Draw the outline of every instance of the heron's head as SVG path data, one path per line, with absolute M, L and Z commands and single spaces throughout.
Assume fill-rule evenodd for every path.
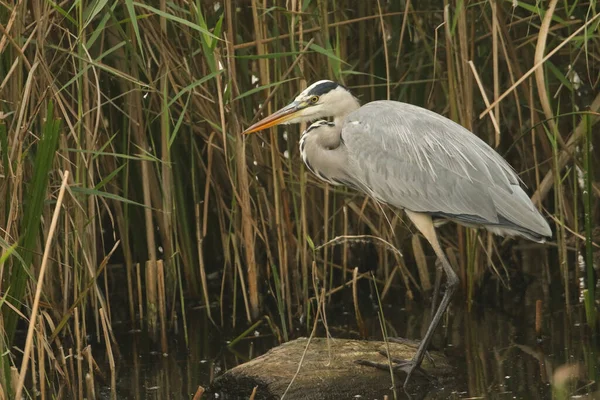
M 259 131 L 280 124 L 287 124 L 313 121 L 322 118 L 332 117 L 335 118 L 341 118 L 360 107 L 357 99 L 351 94 L 347 88 L 335 82 L 327 80 L 322 80 L 312 84 L 295 98 L 293 102 L 251 126 L 243 133 L 247 134 Z

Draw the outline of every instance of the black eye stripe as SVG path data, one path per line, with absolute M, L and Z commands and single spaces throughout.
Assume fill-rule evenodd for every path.
M 329 92 L 332 90 L 336 89 L 340 85 L 335 82 L 331 81 L 327 81 L 316 86 L 307 94 L 311 95 L 315 95 L 319 96 Z

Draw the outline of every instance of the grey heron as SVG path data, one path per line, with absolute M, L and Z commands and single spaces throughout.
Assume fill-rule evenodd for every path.
M 319 120 L 305 130 L 300 139 L 300 153 L 307 167 L 318 177 L 334 185 L 346 185 L 365 193 L 378 201 L 403 209 L 415 226 L 430 243 L 447 276 L 446 291 L 412 360 L 405 362 L 401 368 L 407 373 L 404 385 L 406 387 L 413 372 L 420 366 L 433 335 L 460 281 L 443 252 L 436 234 L 433 219 L 443 218 L 470 227 L 483 227 L 495 234 L 524 237 L 540 243 L 553 234 L 549 225 L 520 186 L 519 178 L 507 161 L 486 143 L 464 127 L 432 111 L 410 104 L 394 101 L 373 101 L 362 106 L 346 87 L 332 81 L 320 80 L 303 91 L 287 106 L 249 127 L 244 133 L 252 133 L 275 125 L 314 121 L 329 117 L 333 121 Z

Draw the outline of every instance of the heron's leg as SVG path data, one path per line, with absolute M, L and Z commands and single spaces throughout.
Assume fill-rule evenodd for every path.
M 459 281 L 458 277 L 452 268 L 443 251 L 439 243 L 433 222 L 429 215 L 406 210 L 407 214 L 413 223 L 430 243 L 439 260 L 441 261 L 443 269 L 447 276 L 447 287 L 439 306 L 433 317 L 425 335 L 421 342 L 413 359 L 409 362 L 406 379 L 403 386 L 406 388 L 412 374 L 420 365 L 425 355 L 428 346 L 438 325 L 450 302 L 452 296 L 457 288 Z
M 387 338 L 388 342 L 393 343 L 403 344 L 403 345 L 417 349 L 420 345 L 420 341 L 419 340 L 415 340 L 399 337 L 389 337 Z M 425 351 L 425 356 L 431 364 L 435 366 L 435 362 L 433 358 L 431 356 L 428 351 Z M 397 362 L 399 361 L 395 361 L 393 362 Z
M 434 285 L 434 289 L 432 297 L 431 310 L 431 315 L 433 316 L 436 309 L 437 302 L 439 294 L 439 292 L 443 270 L 442 264 L 441 260 L 437 259 L 436 260 L 436 275 Z

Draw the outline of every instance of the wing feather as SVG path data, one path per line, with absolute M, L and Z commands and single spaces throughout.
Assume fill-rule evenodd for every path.
M 390 101 L 376 101 L 365 105 L 345 118 L 342 130 L 342 138 L 347 150 L 349 169 L 348 175 L 353 184 L 381 200 L 396 206 L 418 212 L 445 215 L 466 223 L 476 221 L 483 225 L 508 225 L 545 236 L 550 234 L 550 228 L 520 187 L 518 178 L 511 166 L 487 144 L 463 127 L 444 117 L 428 110 L 409 104 Z

